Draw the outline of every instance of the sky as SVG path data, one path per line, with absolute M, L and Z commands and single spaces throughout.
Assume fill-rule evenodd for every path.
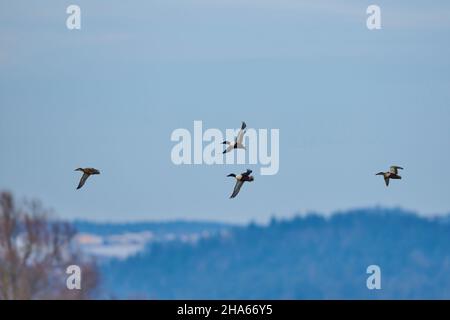
M 283 218 L 312 211 L 326 214 L 351 208 L 376 206 L 403 207 L 425 215 L 450 213 L 450 104 L 450 3 L 446 1 L 364 1 L 237 0 L 69 1 L 43 1 L 1 0 L 0 8 L 0 190 L 10 190 L 19 198 L 38 199 L 62 218 L 108 221 L 163 220 L 208 220 L 240 223 L 267 221 L 272 216 Z M 236 129 L 244 119 L 250 128 L 280 129 L 280 170 L 276 176 L 260 176 L 258 165 L 173 165 L 170 156 L 174 143 L 169 139 L 174 129 L 183 128 L 193 131 L 194 120 L 202 120 L 204 128 Z M 225 175 L 244 171 L 248 166 L 255 171 L 255 182 L 245 185 L 236 199 L 229 200 L 235 182 Z M 388 189 L 376 174 L 395 164 L 405 167 L 402 181 L 394 181 Z M 366 9 L 372 3 L 381 7 L 382 30 L 369 31 L 366 26 Z M 81 30 L 68 30 L 66 9 L 72 3 L 81 7 Z M 96 167 L 103 173 L 89 179 L 83 189 L 75 190 L 81 175 L 73 170 L 79 167 Z

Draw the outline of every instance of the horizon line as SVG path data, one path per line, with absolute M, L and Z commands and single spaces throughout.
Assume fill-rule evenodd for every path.
M 312 216 L 317 216 L 325 218 L 329 218 L 340 215 L 348 215 L 360 211 L 387 211 L 391 213 L 395 211 L 399 211 L 403 214 L 415 216 L 424 219 L 433 219 L 450 217 L 450 212 L 443 213 L 423 214 L 416 210 L 406 208 L 399 206 L 389 206 L 373 205 L 375 206 L 358 207 L 343 209 L 337 209 L 328 213 L 320 212 L 316 210 L 298 211 L 290 216 L 278 217 L 273 213 L 270 217 L 263 222 L 252 219 L 248 219 L 245 221 L 232 221 L 224 219 L 212 219 L 193 218 L 179 217 L 164 219 L 138 219 L 124 220 L 121 218 L 112 220 L 101 218 L 96 219 L 84 218 L 59 218 L 55 219 L 74 223 L 109 224 L 113 225 L 126 224 L 132 225 L 135 224 L 170 224 L 174 223 L 197 224 L 212 224 L 233 226 L 264 225 L 269 225 L 273 221 L 291 221 L 300 218 L 304 218 Z

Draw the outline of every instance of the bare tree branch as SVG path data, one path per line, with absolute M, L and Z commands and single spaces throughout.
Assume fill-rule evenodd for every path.
M 44 209 L 40 203 L 35 201 L 24 204 L 23 209 L 18 208 L 11 194 L 3 191 L 0 195 L 0 299 L 89 299 L 98 285 L 98 271 L 95 262 L 83 257 L 73 244 L 75 231 L 70 224 L 48 219 L 49 211 Z M 66 266 L 76 264 L 83 270 L 82 285 L 82 290 L 76 290 L 72 291 L 66 288 Z

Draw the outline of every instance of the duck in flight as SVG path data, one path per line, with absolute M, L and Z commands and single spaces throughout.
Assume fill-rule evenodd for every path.
M 74 171 L 79 171 L 83 172 L 83 176 L 82 176 L 78 186 L 77 189 L 77 190 L 83 187 L 83 186 L 88 178 L 92 175 L 99 175 L 100 173 L 100 171 L 96 169 L 92 168 L 79 168 Z
M 399 180 L 403 178 L 398 174 L 398 170 L 403 170 L 403 168 L 398 166 L 391 166 L 391 167 L 389 172 L 380 172 L 375 175 L 378 175 L 383 176 L 387 187 L 388 186 L 389 186 L 390 179 L 392 179 Z
M 247 169 L 247 171 L 246 172 L 239 175 L 234 174 L 230 174 L 226 177 L 233 177 L 236 179 L 236 183 L 234 189 L 234 190 L 230 198 L 231 199 L 236 197 L 239 193 L 241 188 L 245 181 L 246 182 L 253 182 L 255 177 L 251 176 L 252 170 Z
M 235 149 L 246 149 L 243 143 L 244 136 L 246 132 L 245 130 L 246 126 L 247 126 L 245 122 L 242 122 L 241 128 L 237 136 L 233 142 L 225 141 L 223 143 L 224 145 L 228 145 L 227 149 L 223 151 L 223 154 L 230 152 Z

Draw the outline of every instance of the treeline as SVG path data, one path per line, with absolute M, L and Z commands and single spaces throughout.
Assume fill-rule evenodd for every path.
M 347 212 L 327 218 L 320 216 L 311 216 L 285 221 L 274 220 L 266 227 L 254 225 L 231 229 L 229 234 L 203 240 L 197 244 L 169 243 L 149 246 L 145 253 L 122 261 L 111 261 L 102 267 L 106 288 L 118 296 L 138 296 L 148 298 L 171 299 L 175 298 L 204 299 L 333 299 L 337 298 L 348 299 L 450 299 L 450 226 L 445 219 L 426 219 L 401 210 L 370 209 Z M 367 267 L 374 264 L 380 266 L 382 273 L 382 291 L 371 291 L 366 288 Z

